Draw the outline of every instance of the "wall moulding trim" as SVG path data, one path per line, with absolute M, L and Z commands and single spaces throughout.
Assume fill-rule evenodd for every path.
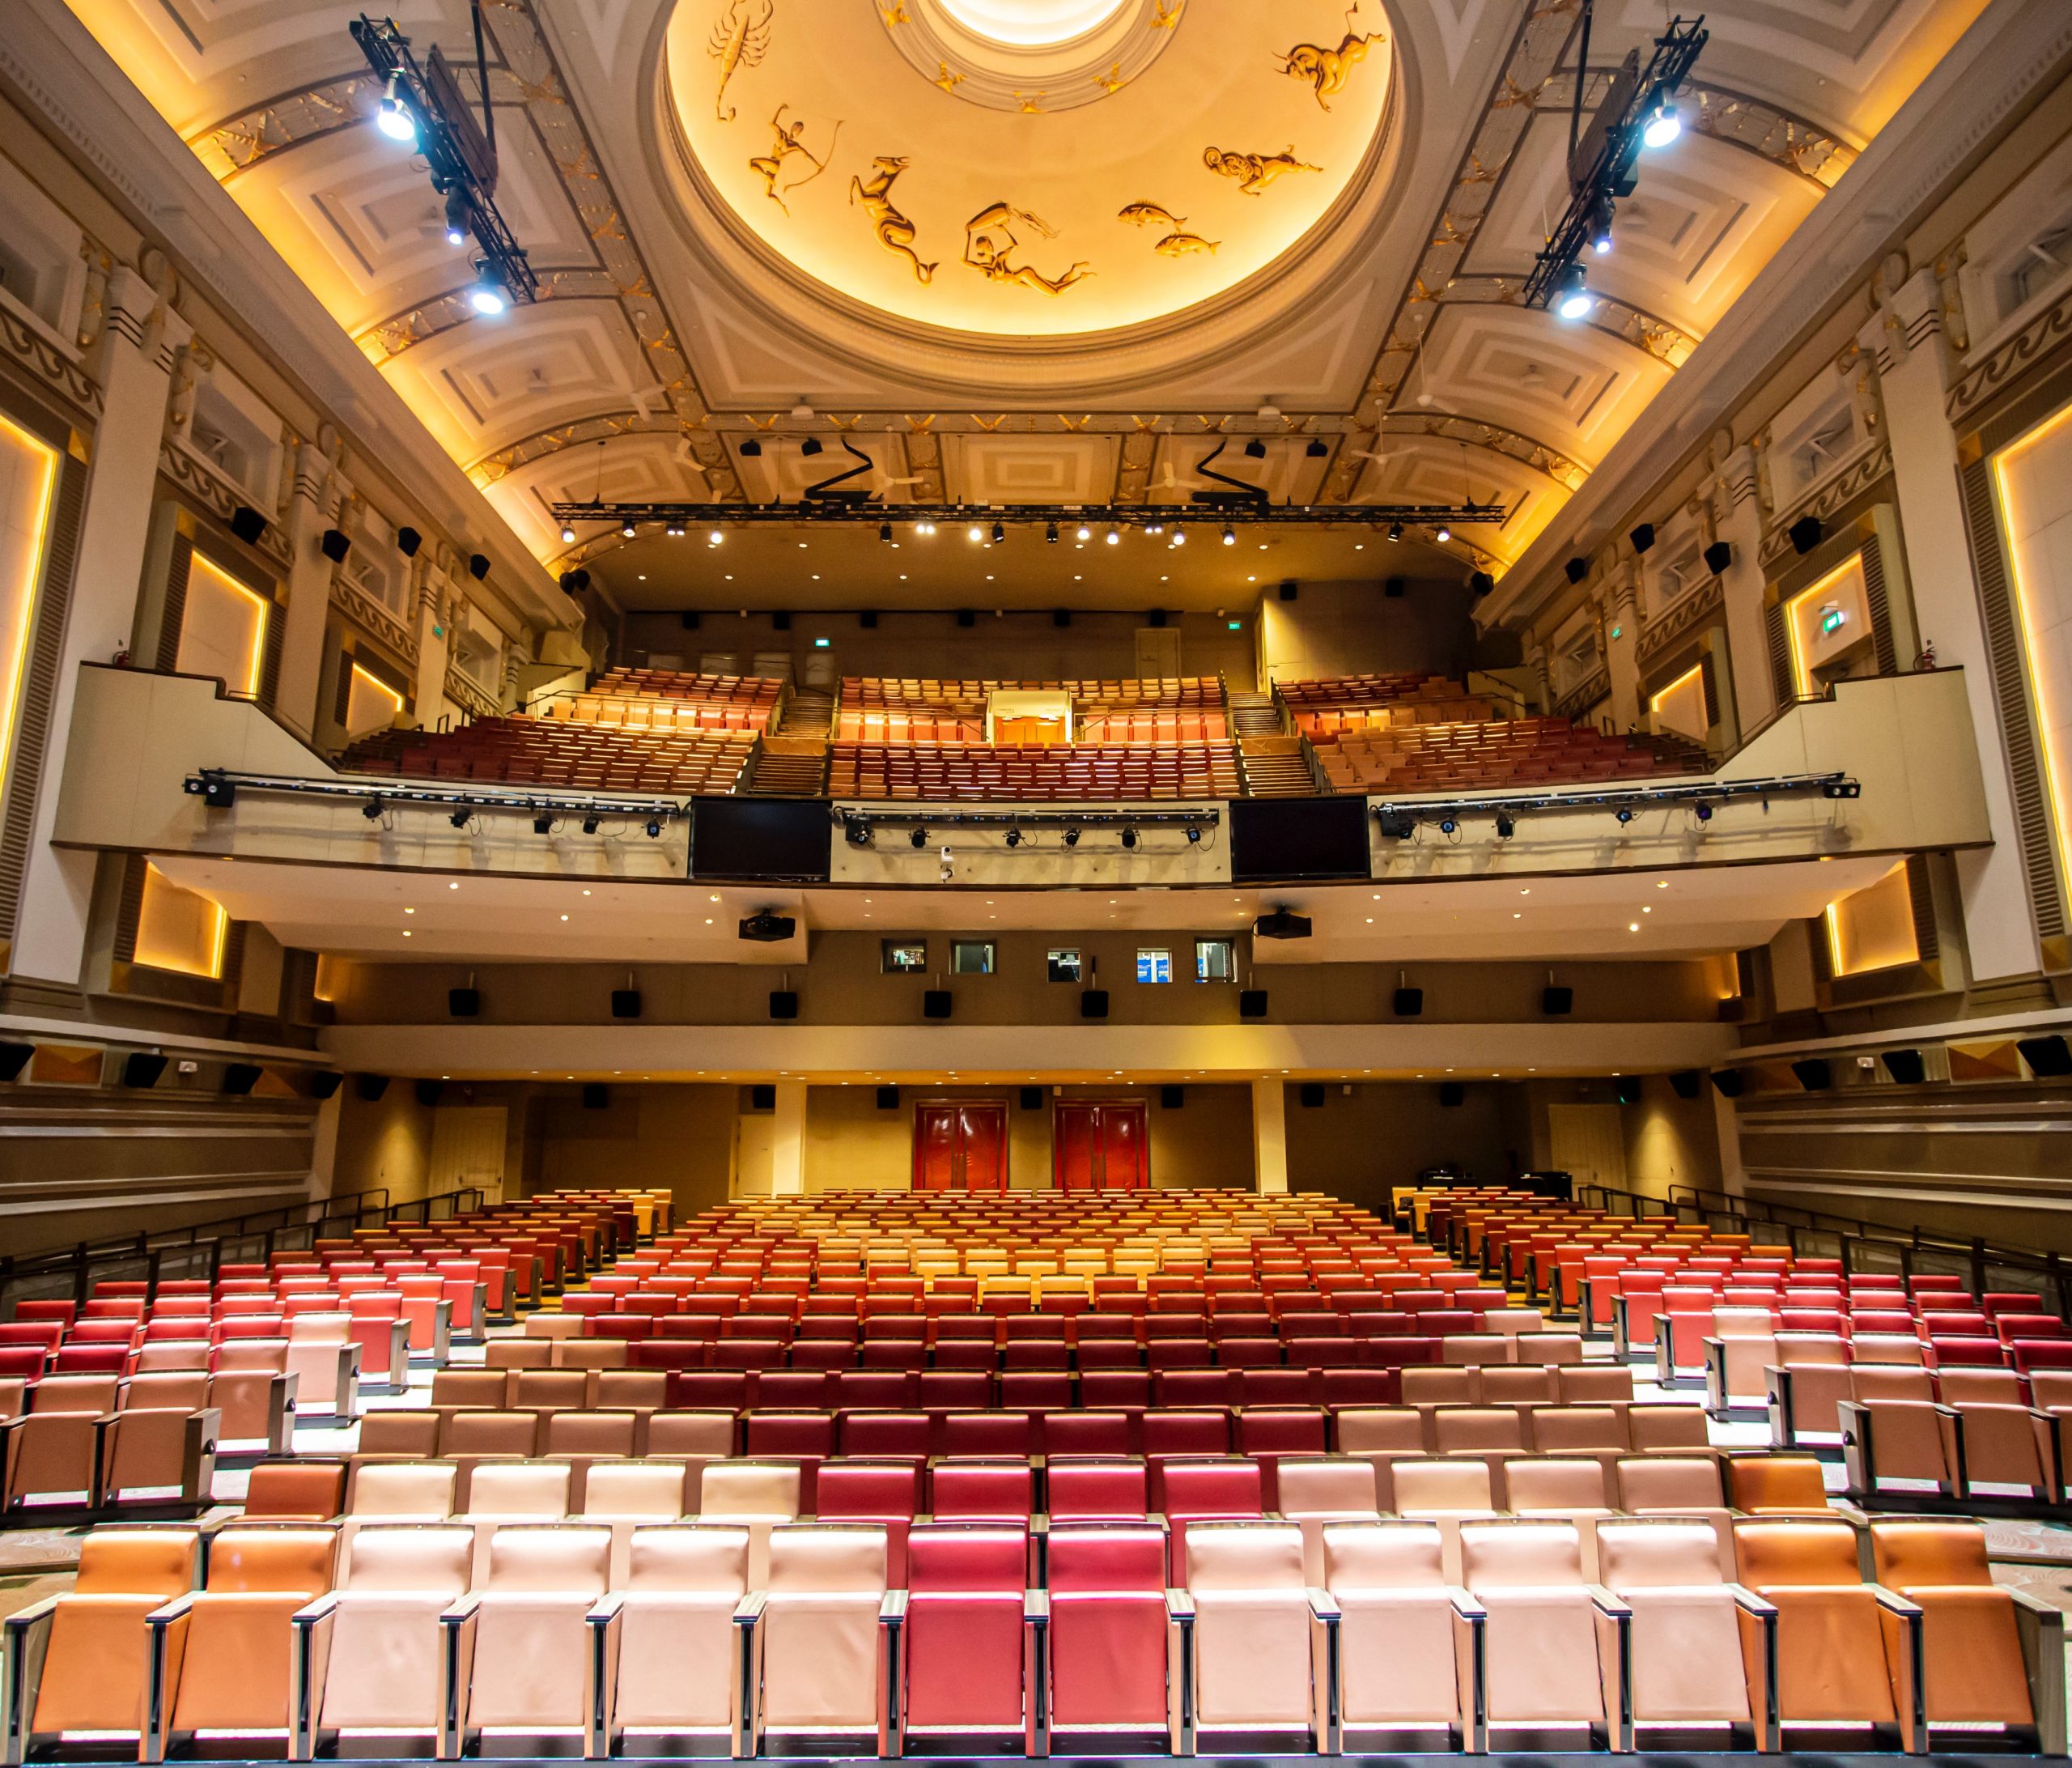
M 2072 289 L 2068 291 L 1959 378 L 1946 397 L 1946 411 L 1953 425 L 1986 423 L 1992 413 L 1987 409 L 2026 391 L 2032 376 L 2057 366 L 2053 359 L 2072 342 Z
M 1607 695 L 1610 691 L 1608 666 L 1601 666 L 1560 698 L 1553 707 L 1553 716 L 1573 719 L 1586 708 Z
M 103 391 L 79 363 L 4 306 L 0 306 L 0 355 L 33 379 L 40 389 L 57 394 L 66 403 L 74 422 L 82 422 L 90 429 L 98 423 L 103 408 Z
M 330 597 L 331 605 L 346 618 L 362 627 L 367 635 L 407 661 L 414 674 L 420 651 L 415 636 L 401 620 L 341 576 L 332 581 Z
M 1875 492 L 1889 501 L 1892 461 L 1890 444 L 1881 443 L 1773 519 L 1759 550 L 1759 561 L 1766 571 L 1790 552 L 1789 530 L 1794 523 L 1809 515 L 1828 520 L 1858 499 Z
M 1637 657 L 1643 664 L 1650 661 L 1675 640 L 1703 624 L 1706 618 L 1722 607 L 1724 593 L 1721 580 L 1715 576 L 1707 586 L 1688 593 L 1646 627 L 1637 641 Z

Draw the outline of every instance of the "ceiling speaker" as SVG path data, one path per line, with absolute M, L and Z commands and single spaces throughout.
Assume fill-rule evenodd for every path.
M 423 538 L 418 529 L 406 525 L 397 529 L 395 538 L 398 549 L 405 558 L 414 558 L 421 549 Z
M 475 552 L 469 556 L 469 568 L 471 576 L 478 581 L 486 580 L 490 570 L 490 562 L 487 555 Z
M 1391 576 L 1384 580 L 1382 587 L 1385 597 L 1392 598 L 1400 598 L 1405 594 L 1406 580 L 1400 576 Z
M 1018 1091 L 1018 1102 L 1021 1109 L 1031 1111 L 1042 1110 L 1044 1102 L 1044 1089 L 1040 1086 L 1022 1086 Z
M 611 991 L 610 1009 L 612 1018 L 622 1019 L 639 1019 L 642 1013 L 642 996 L 639 989 L 629 988 Z
M 362 1073 L 355 1076 L 355 1093 L 363 1102 L 374 1103 L 382 1099 L 389 1084 L 389 1077 L 384 1075 Z
M 1321 1108 L 1325 1102 L 1325 1087 L 1322 1082 L 1302 1082 L 1298 1089 L 1301 1105 L 1307 1108 Z
M 1639 1076 L 1620 1077 L 1615 1081 L 1615 1092 L 1618 1103 L 1622 1105 L 1637 1105 L 1642 1101 L 1642 1083 Z
M 1696 1099 L 1700 1096 L 1704 1078 L 1701 1072 L 1694 1069 L 1673 1072 L 1668 1077 L 1673 1090 L 1678 1098 L 1688 1100 Z
M 231 530 L 236 538 L 248 545 L 257 545 L 264 537 L 270 525 L 268 518 L 248 505 L 240 504 L 234 509 L 230 520 Z
M 1587 576 L 1589 570 L 1588 560 L 1578 556 L 1573 556 L 1565 561 L 1564 567 L 1566 577 L 1571 584 L 1579 584 Z
M 946 989 L 931 989 L 924 992 L 923 998 L 923 1012 L 925 1019 L 948 1021 L 952 1016 L 952 992 Z
M 1722 574 L 1733 563 L 1733 550 L 1730 542 L 1718 539 L 1705 546 L 1701 555 L 1707 569 L 1715 576 Z
M 1394 991 L 1392 1000 L 1393 1011 L 1398 1018 L 1417 1017 L 1421 1015 L 1424 1002 L 1424 991 L 1419 988 L 1402 987 Z
M 12 1082 L 20 1074 L 34 1054 L 34 1045 L 6 1041 L 0 1043 L 0 1081 Z
M 582 1088 L 582 1103 L 584 1108 L 589 1110 L 603 1110 L 608 1107 L 609 1099 L 609 1090 L 607 1084 L 601 1082 L 585 1082 Z
M 130 1054 L 125 1059 L 121 1076 L 121 1085 L 126 1088 L 148 1089 L 155 1085 L 168 1065 L 168 1058 L 162 1054 L 139 1052 Z
M 1655 542 L 1656 535 L 1654 524 L 1643 522 L 1631 530 L 1628 537 L 1636 555 L 1644 555 L 1651 550 Z
M 1720 1096 L 1731 1099 L 1739 1097 L 1743 1090 L 1744 1077 L 1743 1071 L 1737 1067 L 1711 1072 L 1710 1081 Z
M 448 990 L 449 1016 L 455 1018 L 474 1018 L 479 1016 L 482 1002 L 481 993 L 476 988 L 468 987 Z
M 1299 597 L 1299 583 L 1294 580 L 1285 580 L 1280 583 L 1277 592 L 1279 600 L 1284 602 L 1293 602 Z
M 321 537 L 320 546 L 324 556 L 333 563 L 342 563 L 349 555 L 351 546 L 350 539 L 341 530 L 334 527 L 325 529 Z
M 308 1075 L 308 1085 L 311 1096 L 319 1100 L 328 1099 L 338 1092 L 344 1077 L 339 1071 L 316 1071 Z
M 894 1111 L 899 1107 L 899 1088 L 895 1085 L 881 1085 L 876 1088 L 876 1107 L 881 1111 Z
M 2064 1036 L 2054 1034 L 2015 1040 L 2018 1052 L 2036 1077 L 2060 1077 L 2072 1073 L 2072 1048 Z
M 1919 1085 L 1926 1081 L 1926 1060 L 1922 1052 L 1913 1048 L 1881 1051 L 1879 1059 L 1892 1082 L 1902 1085 Z

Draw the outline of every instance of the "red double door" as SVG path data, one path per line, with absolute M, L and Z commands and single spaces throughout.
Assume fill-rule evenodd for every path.
M 953 1101 L 919 1103 L 915 1107 L 913 1142 L 913 1188 L 925 1191 L 962 1190 L 997 1192 L 1007 1188 L 1007 1106 L 1000 1101 Z
M 1054 1184 L 1060 1190 L 1135 1190 L 1149 1186 L 1148 1112 L 1143 1101 L 1059 1100 L 1055 1103 L 1053 1128 Z

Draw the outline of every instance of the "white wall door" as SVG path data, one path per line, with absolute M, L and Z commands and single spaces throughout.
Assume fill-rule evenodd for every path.
M 773 1188 L 776 1119 L 771 1112 L 740 1115 L 737 1120 L 733 1194 L 737 1196 L 771 1196 Z
M 1178 627 L 1138 627 L 1135 635 L 1137 677 L 1144 679 L 1178 678 L 1181 674 L 1181 633 Z

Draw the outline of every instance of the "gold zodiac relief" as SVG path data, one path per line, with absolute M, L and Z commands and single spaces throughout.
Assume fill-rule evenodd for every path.
M 1148 202 L 1129 204 L 1118 212 L 1117 220 L 1139 227 L 1155 224 L 1166 231 L 1178 231 L 1185 226 L 1186 217 L 1175 215 L 1159 205 Z
M 1348 31 L 1336 50 L 1311 44 L 1298 44 L 1282 57 L 1282 73 L 1310 83 L 1323 111 L 1330 112 L 1329 97 L 1344 90 L 1355 66 L 1365 59 L 1370 44 L 1384 40 L 1382 32 L 1357 33 Z
M 1121 75 L 1121 64 L 1119 60 L 1113 66 L 1108 74 L 1102 76 L 1096 75 L 1092 82 L 1110 96 L 1123 88 L 1127 83 Z
M 953 92 L 955 87 L 963 83 L 966 76 L 961 73 L 953 73 L 945 62 L 939 60 L 939 74 L 932 83 L 947 92 Z
M 1044 90 L 1038 90 L 1032 93 L 1025 94 L 1017 90 L 1013 94 L 1020 114 L 1042 114 L 1041 101 L 1047 94 Z
M 879 9 L 883 23 L 889 28 L 912 22 L 902 0 L 894 0 L 890 6 L 880 3 Z
M 852 206 L 860 199 L 873 223 L 877 239 L 886 249 L 908 260 L 919 283 L 931 283 L 937 263 L 923 263 L 911 247 L 917 229 L 893 204 L 890 195 L 893 184 L 910 164 L 906 157 L 880 155 L 874 158 L 875 175 L 867 184 L 860 176 L 852 176 L 849 199 Z
M 1221 150 L 1211 146 L 1204 151 L 1204 164 L 1213 173 L 1238 180 L 1241 193 L 1259 196 L 1273 181 L 1283 175 L 1298 172 L 1320 172 L 1323 168 L 1294 159 L 1293 146 L 1278 155 L 1268 156 Z
M 1158 240 L 1153 249 L 1158 253 L 1172 257 L 1206 253 L 1213 254 L 1221 242 L 1209 240 L 1198 235 L 1184 232 L 1176 232 Z
M 753 0 L 730 0 L 708 39 L 708 53 L 720 62 L 720 80 L 715 96 L 715 116 L 722 123 L 735 121 L 737 111 L 724 104 L 728 86 L 737 70 L 758 67 L 768 51 L 775 0 L 763 0 L 759 10 Z
M 1055 278 L 1045 277 L 1032 266 L 1010 262 L 1011 255 L 1019 249 L 1020 242 L 1014 228 L 1018 223 L 1032 228 L 1046 238 L 1055 238 L 1057 231 L 1035 215 L 997 201 L 974 216 L 966 225 L 966 241 L 962 261 L 993 281 L 1034 288 L 1055 297 L 1093 272 L 1086 261 L 1076 262 Z
M 1153 28 L 1174 29 L 1178 21 L 1187 0 L 1155 0 L 1154 14 L 1150 22 Z
M 749 158 L 749 168 L 764 179 L 766 195 L 788 215 L 789 211 L 776 185 L 788 159 L 794 155 L 804 158 L 814 168 L 810 173 L 783 186 L 785 193 L 801 187 L 823 174 L 830 164 L 843 122 L 836 121 L 826 155 L 815 157 L 805 146 L 803 138 L 806 124 L 800 118 L 788 125 L 782 121 L 789 103 L 779 106 L 771 121 L 774 140 L 770 155 Z

